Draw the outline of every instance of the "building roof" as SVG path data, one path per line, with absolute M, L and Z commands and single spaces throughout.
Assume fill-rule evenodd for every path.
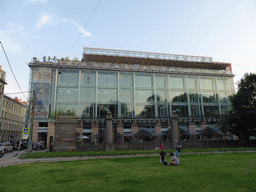
M 103 62 L 117 63 L 146 65 L 148 66 L 152 65 L 161 66 L 175 67 L 190 68 L 210 69 L 219 70 L 227 70 L 228 67 L 231 72 L 231 64 L 229 63 L 217 62 L 213 62 L 211 57 L 194 56 L 184 55 L 166 54 L 162 53 L 142 52 L 132 51 L 118 50 L 104 49 L 92 48 L 84 47 L 83 56 L 83 60 L 86 62 Z

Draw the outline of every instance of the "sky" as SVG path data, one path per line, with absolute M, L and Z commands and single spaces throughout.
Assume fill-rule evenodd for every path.
M 60 0 L 0 0 L 0 40 L 3 45 L 15 75 L 23 92 L 28 91 L 29 77 L 30 70 L 28 64 L 34 56 L 41 60 L 45 55 L 59 58 L 68 56 L 71 60 L 76 57 L 81 60 L 84 47 L 138 51 L 212 57 L 213 61 L 231 63 L 234 75 L 235 88 L 239 80 L 243 77 L 244 73 L 256 73 L 256 66 L 254 62 L 256 50 L 256 0 L 163 0 L 159 1 L 153 0 Z M 13 98 L 16 97 L 26 100 L 27 94 L 9 94 L 21 92 L 11 72 L 3 51 L 0 46 L 0 65 L 6 73 L 6 79 L 5 94 Z

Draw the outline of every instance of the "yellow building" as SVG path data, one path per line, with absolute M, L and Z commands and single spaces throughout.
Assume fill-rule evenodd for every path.
M 25 111 L 26 107 L 26 103 L 19 100 L 17 98 L 13 99 L 5 95 L 3 97 L 0 126 L 1 126 L 0 135 L 0 140 L 1 142 L 18 140 L 21 134 L 24 120 Z

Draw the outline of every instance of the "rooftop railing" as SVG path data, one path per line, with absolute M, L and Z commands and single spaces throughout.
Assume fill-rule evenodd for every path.
M 131 57 L 144 58 L 153 59 L 172 60 L 184 61 L 201 62 L 212 62 L 212 58 L 211 57 L 195 56 L 184 55 L 168 54 L 161 53 L 145 52 L 132 51 L 118 50 L 104 49 L 92 48 L 84 47 L 83 53 L 86 54 L 101 55 L 112 56 L 127 57 Z

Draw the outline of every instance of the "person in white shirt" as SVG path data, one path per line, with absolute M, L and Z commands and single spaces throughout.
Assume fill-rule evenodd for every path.
M 174 157 L 173 153 L 170 153 L 171 159 L 171 161 L 167 164 L 170 165 L 179 165 L 180 163 L 179 159 L 175 156 Z

